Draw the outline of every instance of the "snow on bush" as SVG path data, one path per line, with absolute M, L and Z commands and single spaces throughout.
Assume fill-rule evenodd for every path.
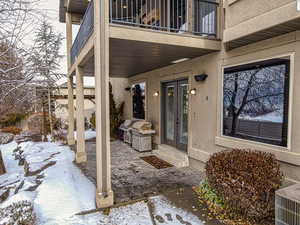
M 34 212 L 32 203 L 28 201 L 21 201 L 12 204 L 4 208 L 0 209 L 0 225 L 34 225 L 36 220 L 36 217 Z

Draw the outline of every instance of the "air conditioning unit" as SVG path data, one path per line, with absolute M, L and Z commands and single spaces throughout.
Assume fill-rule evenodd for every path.
M 296 184 L 276 191 L 275 196 L 275 225 L 300 225 L 300 184 Z

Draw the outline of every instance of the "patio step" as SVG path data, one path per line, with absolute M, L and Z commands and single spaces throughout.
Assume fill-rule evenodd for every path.
M 173 165 L 178 168 L 187 167 L 189 166 L 189 161 L 187 153 L 185 153 L 173 147 L 168 145 L 162 144 L 163 145 L 158 145 L 158 150 L 154 151 L 154 152 L 157 156 L 158 157 Z

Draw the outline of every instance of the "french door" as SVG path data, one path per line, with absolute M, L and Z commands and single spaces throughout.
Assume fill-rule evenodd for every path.
M 170 82 L 163 83 L 162 88 L 162 123 L 163 127 L 162 132 L 162 142 L 165 144 L 171 145 L 178 149 L 183 151 L 187 151 L 188 135 L 188 79 L 178 80 Z

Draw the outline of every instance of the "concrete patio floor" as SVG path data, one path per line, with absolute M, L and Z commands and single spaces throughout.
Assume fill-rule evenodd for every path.
M 164 169 L 157 169 L 140 158 L 144 156 L 152 155 L 152 152 L 144 153 L 139 153 L 126 144 L 120 141 L 113 141 L 111 144 L 112 178 L 112 186 L 114 193 L 116 203 L 124 202 L 162 193 L 181 188 L 191 187 L 199 184 L 203 176 L 202 173 L 189 167 L 181 168 L 172 167 Z M 96 184 L 96 146 L 95 139 L 86 140 L 87 163 L 80 166 L 86 175 Z

